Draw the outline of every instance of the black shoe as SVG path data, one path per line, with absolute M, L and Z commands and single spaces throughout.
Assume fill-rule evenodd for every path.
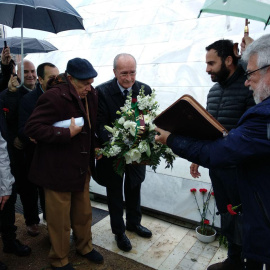
M 151 238 L 152 234 L 152 232 L 145 227 L 139 224 L 137 225 L 131 225 L 127 224 L 126 229 L 129 231 L 134 232 L 140 236 L 146 238 Z
M 62 267 L 56 267 L 52 266 L 50 267 L 54 270 L 75 270 L 69 262 L 68 264 Z
M 222 262 L 214 264 L 208 267 L 207 270 L 238 270 L 243 269 L 244 266 L 240 260 L 236 262 L 228 258 Z
M 29 226 L 27 226 L 27 231 L 28 235 L 32 236 L 33 237 L 34 237 L 40 234 L 40 230 L 38 224 L 33 224 Z
M 86 254 L 82 255 L 82 256 L 86 258 L 90 261 L 98 264 L 102 264 L 104 260 L 102 255 L 97 251 L 94 248 L 92 251 Z
M 115 239 L 117 243 L 118 248 L 126 252 L 130 251 L 132 248 L 132 246 L 129 239 L 128 238 L 124 232 L 123 234 L 121 234 L 115 235 Z
M 8 268 L 5 264 L 0 261 L 0 270 L 7 270 Z
M 26 256 L 30 255 L 31 251 L 31 248 L 26 245 L 23 245 L 20 241 L 16 239 L 16 240 L 11 241 L 11 242 L 3 247 L 3 252 L 6 253 L 12 253 L 18 256 Z

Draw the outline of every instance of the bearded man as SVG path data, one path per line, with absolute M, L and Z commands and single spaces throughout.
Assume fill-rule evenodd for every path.
M 269 133 L 270 117 L 270 36 L 269 34 L 260 38 L 249 45 L 243 55 L 243 60 L 248 62 L 247 68 L 245 85 L 252 91 L 257 105 L 247 110 L 240 119 L 235 129 L 232 129 L 226 137 L 213 141 L 199 140 L 182 136 L 176 136 L 167 131 L 157 128 L 156 141 L 166 144 L 173 150 L 173 152 L 181 157 L 211 169 L 235 166 L 237 173 L 237 181 L 242 204 L 243 218 L 243 231 L 242 254 L 244 261 L 243 265 L 239 265 L 239 270 L 263 270 L 263 264 L 266 264 L 266 269 L 270 269 L 270 251 L 269 247 L 270 235 L 270 195 L 269 197 L 270 183 L 269 179 L 270 171 L 270 138 Z
M 233 44 L 232 40 L 219 40 L 206 47 L 206 72 L 210 75 L 213 82 L 216 82 L 210 90 L 207 99 L 207 111 L 225 127 L 229 131 L 237 126 L 239 119 L 247 109 L 255 105 L 252 93 L 244 84 L 245 81 L 244 70 L 242 66 L 238 64 L 238 58 L 234 55 Z M 224 261 L 210 266 L 207 270 L 237 270 L 242 266 L 241 257 L 242 248 L 241 237 L 241 216 L 232 216 L 227 212 L 227 204 L 237 205 L 241 204 L 237 183 L 237 175 L 235 166 L 227 166 L 222 168 L 213 168 L 209 169 L 209 173 L 213 187 L 218 210 L 221 217 L 221 228 L 222 234 L 226 236 L 228 241 L 228 258 Z M 192 163 L 190 167 L 190 174 L 197 179 L 200 175 L 197 164 Z

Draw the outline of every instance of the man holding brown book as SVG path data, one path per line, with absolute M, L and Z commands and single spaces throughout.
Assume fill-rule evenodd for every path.
M 268 130 L 270 123 L 270 51 L 269 45 L 270 41 L 269 34 L 260 38 L 249 45 L 243 55 L 243 60 L 248 62 L 247 68 L 245 85 L 253 92 L 254 99 L 257 105 L 247 110 L 240 119 L 236 128 L 232 129 L 225 138 L 213 141 L 209 140 L 202 140 L 171 134 L 170 132 L 157 128 L 156 141 L 166 144 L 179 156 L 195 163 L 211 169 L 235 166 L 237 173 L 236 181 L 238 185 L 241 198 L 243 215 L 243 233 L 242 256 L 245 259 L 243 264 L 229 268 L 211 268 L 215 269 L 263 270 L 263 264 L 266 264 L 266 269 L 270 269 L 270 251 L 269 247 L 270 237 L 270 195 L 269 197 L 270 184 L 269 177 L 270 173 L 270 169 L 269 165 L 270 161 L 270 143 Z
M 211 76 L 211 80 L 216 83 L 210 90 L 207 99 L 207 111 L 225 127 L 229 131 L 237 126 L 237 123 L 244 112 L 255 104 L 252 93 L 244 84 L 245 80 L 243 67 L 238 64 L 238 59 L 233 50 L 234 43 L 229 40 L 219 40 L 206 47 L 206 72 Z M 222 168 L 213 168 L 209 169 L 209 173 L 214 190 L 217 207 L 221 217 L 221 226 L 222 234 L 226 236 L 228 241 L 228 257 L 224 262 L 215 264 L 209 267 L 208 270 L 239 270 L 241 263 L 242 242 L 241 239 L 241 216 L 232 216 L 227 212 L 227 204 L 240 205 L 241 203 L 236 180 L 237 174 L 235 166 L 227 166 Z M 190 167 L 190 173 L 195 178 L 200 177 L 197 164 L 192 163 Z

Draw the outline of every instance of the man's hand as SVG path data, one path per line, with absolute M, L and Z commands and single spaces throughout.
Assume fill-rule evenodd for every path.
M 240 47 L 241 45 L 241 54 L 243 54 L 243 53 L 246 49 L 248 45 L 252 43 L 254 41 L 251 37 L 247 36 L 246 36 L 242 38 L 242 41 Z
M 103 156 L 103 155 L 98 153 L 98 152 L 100 148 L 95 148 L 95 158 L 96 160 L 100 160 Z
M 156 126 L 155 131 L 156 131 L 161 135 L 155 135 L 155 140 L 156 142 L 160 142 L 162 144 L 166 145 L 167 139 L 168 137 L 171 133 L 162 129 L 161 129 L 157 127 Z
M 17 90 L 17 86 L 18 86 L 20 85 L 18 81 L 17 76 L 11 75 L 10 79 L 8 83 L 8 90 L 11 92 L 16 92 Z
M 75 120 L 73 116 L 71 119 L 71 123 L 69 127 L 70 130 L 70 134 L 71 138 L 77 135 L 77 134 L 81 132 L 82 128 L 82 126 L 78 126 L 75 124 Z
M 17 150 L 22 150 L 24 146 L 24 144 L 22 143 L 18 137 L 17 136 L 14 140 L 13 144 L 15 148 L 19 149 Z
M 34 143 L 35 144 L 37 144 L 37 141 L 34 139 L 30 137 L 29 136 L 30 141 Z
M 10 48 L 8 47 L 4 48 L 3 49 L 1 55 L 1 61 L 3 65 L 9 65 L 11 59 Z
M 9 198 L 11 196 L 7 195 L 5 196 L 0 197 L 0 206 L 1 204 L 0 210 L 3 210 L 5 204 Z
M 198 172 L 199 165 L 198 165 L 194 163 L 192 163 L 190 167 L 190 173 L 193 178 L 199 178 L 201 175 L 199 171 Z

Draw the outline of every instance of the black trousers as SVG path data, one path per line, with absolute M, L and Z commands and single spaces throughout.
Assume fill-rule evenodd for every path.
M 29 166 L 26 159 L 24 150 L 20 150 L 16 149 L 13 145 L 8 144 L 8 147 L 11 165 L 11 172 L 15 179 L 15 183 L 17 192 L 20 196 L 23 207 L 25 222 L 27 226 L 40 223 L 38 205 L 38 199 L 40 196 L 40 204 L 44 214 L 45 212 L 45 204 L 44 193 L 43 189 L 38 187 L 34 184 L 28 180 L 28 176 Z
M 227 206 L 228 204 L 232 204 L 234 206 L 241 204 L 241 201 L 238 187 L 237 182 L 237 171 L 235 167 L 231 167 L 229 168 L 225 168 L 209 169 L 209 176 L 210 176 L 214 191 L 217 208 L 220 213 L 227 213 Z
M 5 205 L 2 211 L 0 211 L 0 225 L 2 237 L 3 244 L 4 246 L 8 246 L 10 242 L 16 240 L 16 232 L 17 228 L 15 225 L 15 208 L 16 198 L 17 194 L 15 189 L 15 185 L 13 185 L 12 192 L 11 196 L 10 196 Z
M 224 168 L 210 169 L 209 172 L 214 191 L 216 203 L 218 211 L 222 216 L 221 223 L 221 228 L 222 234 L 226 236 L 228 240 L 228 256 L 230 259 L 239 261 L 241 258 L 242 249 L 241 245 L 242 233 L 241 224 L 236 224 L 241 220 L 239 217 L 228 215 L 227 204 L 231 204 L 234 206 L 240 205 L 241 203 L 237 181 L 237 171 L 235 167 L 230 167 L 228 168 Z M 226 224 L 226 227 L 223 225 Z
M 144 179 L 145 175 L 145 166 L 138 166 L 128 165 L 125 171 L 125 178 L 121 177 L 118 175 L 114 174 L 113 177 L 109 182 L 110 182 L 107 186 L 107 196 L 112 232 L 115 234 L 121 234 L 125 232 L 125 224 L 123 218 L 123 211 L 124 207 L 123 196 L 123 191 L 124 189 L 124 194 L 126 206 L 126 222 L 131 225 L 136 225 L 140 224 L 142 216 L 140 205 L 141 203 L 140 190 L 141 192 L 141 181 L 137 181 L 138 182 L 136 185 L 136 178 Z

